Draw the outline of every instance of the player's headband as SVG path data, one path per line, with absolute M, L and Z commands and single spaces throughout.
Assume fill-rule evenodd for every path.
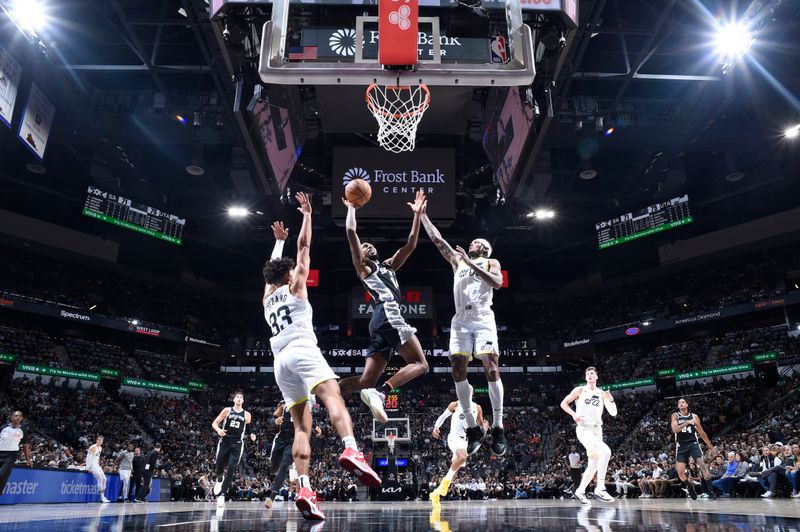
M 486 239 L 479 238 L 474 240 L 477 242 L 487 249 L 487 257 L 490 257 L 493 249 L 491 245 Z

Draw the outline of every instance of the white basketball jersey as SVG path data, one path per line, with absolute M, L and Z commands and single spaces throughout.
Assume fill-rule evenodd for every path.
M 454 275 L 454 296 L 456 312 L 465 309 L 468 305 L 472 307 L 472 310 L 489 310 L 493 302 L 493 288 L 486 282 L 476 275 L 475 271 L 463 261 L 460 261 Z M 489 259 L 480 257 L 474 260 L 480 267 L 488 271 L 489 267 Z
M 270 341 L 273 354 L 277 355 L 284 347 L 294 340 L 303 339 L 308 340 L 316 344 L 317 339 L 313 330 L 313 310 L 307 299 L 298 299 L 291 294 L 287 285 L 283 285 L 267 296 L 263 300 L 265 318 L 271 330 L 272 334 Z
M 604 407 L 604 402 L 601 388 L 596 388 L 593 392 L 587 385 L 582 387 L 580 395 L 576 402 L 576 413 L 584 419 L 583 424 L 589 426 L 602 426 L 602 415 Z
M 86 463 L 87 467 L 91 468 L 98 464 L 99 460 L 99 456 L 102 452 L 102 448 L 96 446 L 92 446 L 95 448 L 87 450 Z
M 466 438 L 466 416 L 460 404 L 458 404 L 454 413 L 452 414 L 450 422 L 450 436 L 461 438 Z M 472 401 L 471 406 L 472 413 L 476 420 L 478 415 L 477 405 Z

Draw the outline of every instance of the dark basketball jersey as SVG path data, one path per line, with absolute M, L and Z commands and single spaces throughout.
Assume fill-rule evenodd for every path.
M 383 263 L 376 263 L 376 269 L 372 271 L 369 275 L 362 280 L 362 284 L 376 302 L 378 304 L 394 301 L 399 304 L 401 300 L 400 291 L 395 272 L 391 267 Z
M 283 421 L 280 426 L 278 434 L 278 438 L 284 440 L 293 440 L 295 430 L 291 415 L 289 409 L 285 408 L 283 414 Z
M 223 423 L 222 429 L 226 431 L 225 438 L 233 438 L 243 440 L 244 436 L 245 421 L 245 415 L 246 411 L 244 409 L 239 412 L 235 411 L 234 407 L 230 407 L 229 413 L 226 417 Z
M 686 424 L 686 422 L 694 419 L 694 415 L 690 412 L 684 416 L 680 412 L 676 412 L 678 424 L 683 424 L 683 427 L 681 431 L 675 434 L 675 439 L 676 443 L 681 444 L 699 443 L 696 427 L 694 425 Z

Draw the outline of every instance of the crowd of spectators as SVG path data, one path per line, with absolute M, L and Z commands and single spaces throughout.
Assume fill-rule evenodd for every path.
M 181 290 L 183 284 L 166 282 L 162 285 L 140 279 L 131 278 L 106 269 L 38 255 L 25 251 L 3 247 L 4 266 L 0 271 L 0 295 L 11 299 L 19 298 L 85 312 L 89 310 L 96 315 L 128 321 L 136 319 L 140 322 L 175 328 L 209 340 L 225 342 L 239 338 L 242 332 L 243 306 L 211 295 L 200 295 L 197 288 Z M 249 319 L 258 315 L 258 301 L 250 303 Z
M 800 242 L 791 242 L 782 245 L 721 259 L 679 271 L 642 275 L 642 279 L 617 286 L 604 286 L 595 293 L 580 295 L 573 298 L 562 295 L 556 303 L 540 303 L 528 305 L 525 313 L 535 325 L 535 332 L 545 339 L 553 340 L 575 338 L 600 330 L 661 319 L 696 315 L 739 304 L 761 301 L 794 290 L 796 281 L 790 281 L 787 273 L 800 269 Z
M 557 303 L 536 303 L 527 305 L 523 312 L 505 319 L 515 330 L 515 334 L 532 332 L 540 340 L 559 340 L 580 337 L 597 330 L 666 318 L 676 318 L 695 315 L 743 303 L 755 302 L 782 295 L 796 289 L 797 280 L 792 280 L 788 273 L 800 269 L 800 242 L 791 242 L 782 245 L 723 258 L 681 269 L 679 265 L 662 272 L 643 272 L 638 280 L 613 280 L 575 296 L 560 294 Z M 93 313 L 119 319 L 140 321 L 179 329 L 206 339 L 244 345 L 248 334 L 260 338 L 265 334 L 257 301 L 233 302 L 221 293 L 189 287 L 181 283 L 160 285 L 124 276 L 112 271 L 52 258 L 45 258 L 22 250 L 4 249 L 6 257 L 0 276 L 0 295 L 5 292 L 10 297 L 33 298 L 49 304 L 81 309 L 93 308 Z M 524 315 L 528 321 L 517 323 Z M 255 346 L 267 347 L 266 342 Z

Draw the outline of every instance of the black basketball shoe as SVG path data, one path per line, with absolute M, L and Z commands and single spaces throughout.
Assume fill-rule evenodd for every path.
M 475 427 L 471 427 L 466 429 L 466 433 L 468 440 L 467 448 L 467 452 L 470 456 L 474 454 L 480 449 L 481 445 L 481 441 L 485 435 L 485 432 L 480 426 L 476 425 Z
M 507 447 L 507 441 L 505 435 L 504 428 L 500 427 L 493 427 L 492 430 L 492 435 L 493 441 L 491 447 L 491 452 L 497 456 L 501 456 L 505 454 Z

